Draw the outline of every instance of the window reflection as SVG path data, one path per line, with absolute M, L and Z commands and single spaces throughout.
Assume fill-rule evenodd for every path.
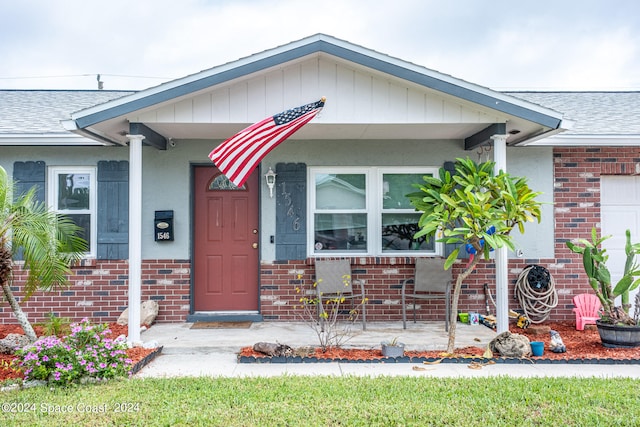
M 346 250 L 362 251 L 366 253 L 367 247 L 367 243 L 366 239 L 367 233 L 367 214 L 315 214 L 315 251 Z
M 382 252 L 401 251 L 434 251 L 434 239 L 428 239 L 424 236 L 418 238 L 414 238 L 415 233 L 419 232 L 418 221 L 421 214 L 383 214 L 382 219 L 383 223 L 382 228 Z

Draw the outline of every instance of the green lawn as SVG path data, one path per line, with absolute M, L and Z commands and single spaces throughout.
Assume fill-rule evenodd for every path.
M 176 426 L 326 426 L 413 425 L 500 426 L 631 426 L 640 425 L 640 399 L 637 392 L 638 381 L 630 379 L 583 379 L 549 378 L 521 379 L 506 377 L 472 378 L 392 377 L 305 377 L 284 376 L 272 378 L 214 378 L 136 379 L 113 381 L 103 384 L 57 388 L 39 387 L 0 393 L 0 426 L 101 426 L 105 425 Z

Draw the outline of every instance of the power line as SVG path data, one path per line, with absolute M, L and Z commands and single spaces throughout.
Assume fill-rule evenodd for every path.
M 130 75 L 114 74 L 101 74 L 93 73 L 91 74 L 85 74 L 63 75 L 36 76 L 5 76 L 7 77 L 0 76 L 0 80 L 9 80 L 32 79 L 59 78 L 84 77 L 88 77 L 100 75 L 103 76 L 118 77 L 129 78 L 152 79 L 169 80 L 176 79 L 173 77 L 145 76 Z

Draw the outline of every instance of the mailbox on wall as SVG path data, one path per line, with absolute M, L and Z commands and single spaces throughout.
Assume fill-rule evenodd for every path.
M 164 211 L 155 211 L 154 227 L 154 231 L 155 241 L 174 241 L 173 222 L 173 218 L 174 210 L 166 210 Z

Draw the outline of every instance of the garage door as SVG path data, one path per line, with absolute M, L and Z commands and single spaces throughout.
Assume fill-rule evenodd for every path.
M 625 242 L 625 230 L 630 229 L 632 243 L 640 242 L 640 177 L 632 176 L 601 176 L 601 222 L 603 235 L 613 235 L 610 239 L 606 240 L 604 245 L 609 255 L 608 265 L 611 271 L 613 284 L 617 282 L 622 275 L 626 258 L 624 250 Z M 632 292 L 630 301 L 633 302 L 638 289 Z

